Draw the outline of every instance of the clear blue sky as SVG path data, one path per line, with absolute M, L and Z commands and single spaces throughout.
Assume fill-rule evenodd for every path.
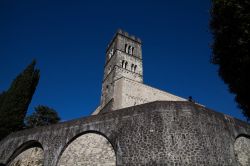
M 0 0 L 0 91 L 6 90 L 10 85 L 12 80 L 35 58 L 38 62 L 37 66 L 41 72 L 40 81 L 27 113 L 31 113 L 38 104 L 46 105 L 57 110 L 64 121 L 89 115 L 99 105 L 101 92 L 101 85 L 103 74 L 105 51 L 107 45 L 118 28 L 123 29 L 136 36 L 141 38 L 143 42 L 143 52 L 144 82 L 149 85 L 172 93 L 185 98 L 192 96 L 198 102 L 214 110 L 242 119 L 244 119 L 234 101 L 234 95 L 230 94 L 227 87 L 219 77 L 217 73 L 217 67 L 210 63 L 212 37 L 209 30 L 209 16 L 210 0 L 202 0 L 178 1 L 168 0 L 140 1 L 132 0 L 120 1 L 70 0 L 66 1 L 40 0 Z

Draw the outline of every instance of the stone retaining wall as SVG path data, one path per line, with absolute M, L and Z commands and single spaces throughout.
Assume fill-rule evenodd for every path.
M 14 160 L 13 155 L 20 147 L 33 140 L 40 143 L 44 152 L 44 166 L 55 166 L 68 162 L 69 158 L 74 157 L 73 162 L 82 161 L 77 157 L 82 157 L 82 153 L 88 153 L 89 157 L 85 158 L 83 162 L 96 162 L 96 165 L 102 164 L 103 160 L 102 156 L 106 156 L 107 160 L 114 162 L 114 153 L 116 165 L 217 165 L 229 165 L 236 166 L 241 164 L 248 165 L 250 157 L 248 149 L 249 145 L 250 125 L 226 115 L 216 112 L 190 102 L 172 101 L 156 101 L 158 102 L 149 103 L 114 111 L 108 111 L 105 113 L 75 120 L 45 127 L 41 127 L 14 133 L 10 135 L 0 143 L 0 164 L 8 164 Z M 92 135 L 84 135 L 89 133 L 98 134 L 96 138 Z M 84 143 L 86 140 L 92 144 L 88 146 Z M 84 151 L 81 149 L 93 149 Z M 106 142 L 111 144 L 103 145 Z M 30 149 L 33 144 L 29 144 Z

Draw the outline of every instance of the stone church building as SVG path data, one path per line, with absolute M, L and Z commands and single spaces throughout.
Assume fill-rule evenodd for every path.
M 83 166 L 93 165 L 98 166 L 129 165 L 182 165 L 213 166 L 217 165 L 250 166 L 250 125 L 244 122 L 224 114 L 213 111 L 200 104 L 188 101 L 188 100 L 158 89 L 143 84 L 143 72 L 141 40 L 123 31 L 118 30 L 111 41 L 107 48 L 102 87 L 101 100 L 100 104 L 91 116 L 82 118 L 53 125 L 35 128 L 13 133 L 0 142 L 0 166 Z
M 122 108 L 129 107 L 150 102 L 159 100 L 172 101 L 187 101 L 187 100 L 169 93 L 157 89 L 143 84 L 143 68 L 142 57 L 141 40 L 138 38 L 120 30 L 119 29 L 108 46 L 106 52 L 106 56 L 104 72 L 104 76 L 102 86 L 101 104 L 93 114 L 93 115 L 98 114 L 101 110 L 104 111 L 103 108 L 108 107 L 108 110 L 117 110 Z

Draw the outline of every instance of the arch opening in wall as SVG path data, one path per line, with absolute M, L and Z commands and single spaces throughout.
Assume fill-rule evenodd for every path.
M 234 149 L 236 160 L 243 166 L 249 166 L 250 164 L 250 136 L 244 135 L 239 135 L 236 139 L 234 143 Z
M 112 145 L 108 139 L 103 134 L 95 132 L 89 132 L 81 134 L 75 137 L 70 141 L 69 142 L 62 151 L 59 159 L 56 166 L 77 165 L 101 165 L 112 166 L 116 165 L 116 156 L 115 151 Z
M 29 165 L 36 166 L 43 166 L 44 160 L 44 153 L 42 145 L 38 142 L 33 140 L 31 141 L 29 141 L 23 144 L 18 148 L 17 148 L 7 162 L 7 165 L 10 166 L 31 166 Z

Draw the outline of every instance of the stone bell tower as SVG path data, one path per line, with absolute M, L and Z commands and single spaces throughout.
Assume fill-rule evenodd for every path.
M 101 102 L 97 109 L 91 114 L 94 115 L 98 114 L 102 112 L 118 110 L 124 108 L 138 105 L 159 100 L 164 101 L 188 101 L 185 99 L 180 97 L 153 87 L 143 84 L 143 76 L 142 57 L 141 40 L 131 35 L 124 31 L 118 30 L 111 41 L 107 48 L 106 53 L 106 57 L 104 71 L 104 75 L 102 83 L 102 87 Z
M 102 85 L 101 106 L 102 108 L 113 99 L 114 95 L 114 85 L 115 81 L 116 81 L 123 77 L 140 83 L 143 83 L 143 77 L 142 58 L 141 41 L 140 39 L 130 35 L 126 32 L 121 31 L 123 30 L 118 30 L 111 41 L 106 50 L 106 58 L 105 62 L 104 75 Z

